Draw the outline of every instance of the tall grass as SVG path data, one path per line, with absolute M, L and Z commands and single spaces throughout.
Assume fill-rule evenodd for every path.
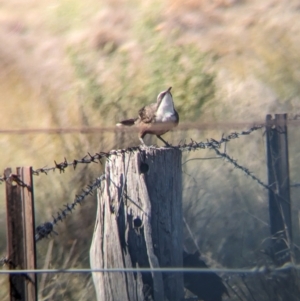
M 121 119 L 136 116 L 139 107 L 154 101 L 158 93 L 170 86 L 182 121 L 205 121 L 211 124 L 221 120 L 229 123 L 226 129 L 193 130 L 165 134 L 174 145 L 181 139 L 205 140 L 212 137 L 217 139 L 231 130 L 229 122 L 263 120 L 266 113 L 299 110 L 298 91 L 298 41 L 294 26 L 299 25 L 292 1 L 288 5 L 272 0 L 272 6 L 262 7 L 260 1 L 221 1 L 213 5 L 206 1 L 166 1 L 65 1 L 51 1 L 46 4 L 32 0 L 19 5 L 19 10 L 14 9 L 15 1 L 10 1 L 1 5 L 0 88 L 1 99 L 0 126 L 4 128 L 91 126 L 112 126 Z M 268 235 L 266 192 L 221 160 L 201 160 L 215 155 L 208 151 L 184 154 L 184 160 L 201 158 L 183 165 L 184 179 L 184 204 L 185 217 L 193 231 L 201 250 L 213 264 L 233 267 L 250 266 L 267 260 L 259 254 Z M 107 151 L 116 147 L 124 147 L 139 143 L 135 133 L 100 132 L 95 134 L 41 135 L 0 135 L 2 167 L 29 165 L 38 168 L 66 158 L 70 160 L 81 157 L 88 152 Z M 87 267 L 89 246 L 92 235 L 96 199 L 91 197 L 85 204 L 56 229 L 59 235 L 38 244 L 38 267 Z M 94 164 L 94 166 L 78 167 L 74 173 L 70 168 L 63 174 L 52 174 L 35 177 L 36 224 L 49 220 L 59 207 L 68 202 L 94 177 L 103 172 L 103 166 Z M 40 300 L 95 300 L 89 276 L 71 277 L 46 275 L 41 277 Z M 264 133 L 257 133 L 250 137 L 228 143 L 226 151 L 266 182 Z M 290 129 L 292 177 L 297 182 L 298 134 L 296 129 Z M 2 184 L 0 219 L 1 225 L 0 240 L 5 242 L 5 218 L 4 187 Z M 251 300 L 250 294 L 242 280 L 237 276 L 235 285 L 246 291 L 243 300 Z M 7 281 L 1 277 L 0 300 L 7 300 Z M 195 243 L 186 231 L 185 243 L 191 249 L 195 248 Z M 293 215 L 298 215 L 298 200 L 294 199 Z M 5 254 L 5 243 L 0 245 L 0 253 Z M 261 287 L 256 296 L 265 296 Z M 299 225 L 294 223 L 295 233 L 299 233 Z M 233 294 L 233 300 L 242 300 Z M 254 281 L 251 288 L 259 285 Z

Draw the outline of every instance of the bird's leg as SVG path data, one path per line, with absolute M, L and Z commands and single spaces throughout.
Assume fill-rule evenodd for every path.
M 156 146 L 154 145 L 149 145 L 151 146 L 146 145 L 143 139 L 143 137 L 140 137 L 139 139 L 141 142 L 141 146 L 139 147 L 146 149 L 156 148 Z
M 172 146 L 159 135 L 156 135 L 158 139 L 159 139 L 166 144 L 164 145 L 169 147 Z
M 139 146 L 143 149 L 148 149 L 153 147 L 154 146 L 150 146 L 146 145 L 142 137 L 139 138 L 139 139 L 141 142 L 141 146 Z
M 142 137 L 139 138 L 139 139 L 141 142 L 142 146 L 146 146 L 146 145 Z

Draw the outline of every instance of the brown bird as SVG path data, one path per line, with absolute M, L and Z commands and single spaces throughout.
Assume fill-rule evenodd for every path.
M 143 145 L 145 145 L 144 138 L 146 134 L 150 134 L 155 135 L 169 147 L 169 143 L 164 140 L 161 136 L 172 129 L 178 125 L 179 121 L 179 116 L 174 106 L 173 99 L 171 92 L 170 92 L 172 87 L 170 87 L 167 90 L 160 92 L 157 98 L 157 102 L 145 106 L 139 110 L 137 118 L 130 119 L 124 120 L 117 124 L 117 126 L 131 126 L 135 125 L 138 129 L 139 133 L 139 139 Z

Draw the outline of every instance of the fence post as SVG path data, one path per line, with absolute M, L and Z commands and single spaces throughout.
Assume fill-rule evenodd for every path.
M 32 167 L 18 167 L 16 174 L 12 174 L 11 168 L 5 169 L 4 174 L 7 179 L 6 184 L 7 221 L 8 260 L 10 269 L 36 269 L 36 256 L 34 236 L 35 227 L 34 220 L 33 186 L 32 175 Z M 36 274 L 13 274 L 9 276 L 10 288 L 10 301 L 24 300 L 25 301 L 33 301 L 37 300 Z
M 91 268 L 137 268 L 182 267 L 182 186 L 181 163 L 181 151 L 174 149 L 149 149 L 134 151 L 111 156 L 106 164 L 106 179 L 102 188 L 98 193 L 98 209 L 92 245 L 90 251 Z M 134 301 L 151 300 L 160 301 L 167 300 L 178 301 L 183 299 L 183 276 L 179 273 L 126 273 L 121 271 L 116 273 L 93 273 L 93 278 L 98 300 L 115 301 Z
M 269 206 L 270 224 L 272 240 L 272 256 L 277 265 L 281 265 L 287 262 L 291 261 L 291 254 L 293 254 L 291 211 L 290 190 L 289 170 L 288 149 L 287 122 L 287 114 L 275 114 L 275 119 L 272 118 L 271 114 L 266 116 L 267 149 L 268 173 L 268 183 L 271 190 L 269 190 Z

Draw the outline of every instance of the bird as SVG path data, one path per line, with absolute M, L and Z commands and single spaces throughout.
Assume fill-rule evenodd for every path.
M 170 146 L 168 142 L 164 140 L 161 136 L 172 129 L 178 125 L 179 121 L 179 116 L 174 106 L 173 98 L 171 92 L 172 87 L 169 87 L 167 90 L 163 91 L 158 94 L 156 103 L 152 103 L 141 108 L 138 112 L 138 117 L 125 120 L 118 122 L 120 123 L 115 124 L 120 127 L 125 126 L 136 126 L 138 129 L 139 139 L 144 146 L 146 145 L 143 139 L 146 134 L 156 135 L 158 139 L 165 143 L 166 146 Z
M 195 273 L 183 272 L 184 283 L 184 287 L 197 296 L 200 300 L 209 301 L 222 301 L 223 294 L 225 294 L 229 297 L 228 291 L 223 283 L 221 278 L 216 274 L 212 272 L 203 272 Z M 183 267 L 188 268 L 208 268 L 207 264 L 199 257 L 201 256 L 199 250 L 194 253 L 189 253 L 183 250 Z

